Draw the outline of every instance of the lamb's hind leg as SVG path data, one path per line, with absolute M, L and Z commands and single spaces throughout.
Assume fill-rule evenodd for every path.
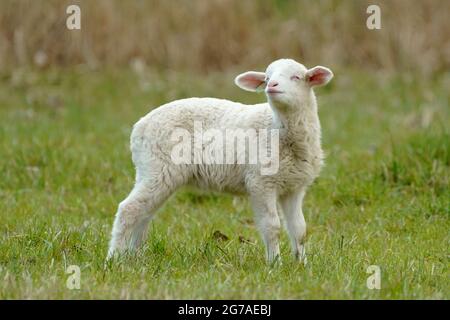
M 134 250 L 141 245 L 145 237 L 149 221 L 158 209 L 172 193 L 175 188 L 169 186 L 160 179 L 156 178 L 146 180 L 138 181 L 132 191 L 126 199 L 120 203 L 113 226 L 111 239 L 108 254 L 108 259 L 117 253 L 121 253 L 128 250 L 130 251 Z

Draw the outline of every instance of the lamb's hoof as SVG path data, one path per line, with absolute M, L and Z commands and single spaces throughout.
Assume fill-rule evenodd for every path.
M 282 266 L 282 262 L 281 257 L 282 256 L 278 255 L 276 257 L 270 260 L 267 260 L 267 264 L 272 268 L 276 268 Z
M 307 265 L 307 257 L 305 249 L 302 245 L 300 249 L 300 250 L 294 254 L 297 261 L 305 266 Z
M 105 261 L 106 262 L 110 262 L 115 261 L 122 257 L 127 255 L 129 251 L 130 250 L 126 249 L 116 246 L 111 246 L 108 251 Z
M 301 262 L 306 268 L 306 266 L 308 262 L 306 255 L 305 256 L 299 259 L 300 264 Z

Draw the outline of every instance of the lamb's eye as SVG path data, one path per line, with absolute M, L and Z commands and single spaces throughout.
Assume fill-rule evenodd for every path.
M 296 81 L 300 80 L 300 77 L 296 75 L 292 75 L 294 76 L 291 76 L 291 80 L 295 80 Z

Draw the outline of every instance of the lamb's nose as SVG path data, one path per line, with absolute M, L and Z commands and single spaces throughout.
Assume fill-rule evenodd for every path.
M 278 82 L 274 81 L 271 81 L 268 83 L 268 87 L 271 88 L 278 86 Z

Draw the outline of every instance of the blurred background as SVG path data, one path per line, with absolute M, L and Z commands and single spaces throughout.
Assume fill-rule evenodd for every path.
M 125 66 L 131 63 L 145 64 L 154 68 L 184 70 L 195 72 L 205 72 L 213 70 L 223 70 L 231 66 L 261 67 L 278 57 L 292 57 L 310 64 L 327 64 L 333 66 L 353 66 L 358 68 L 390 71 L 413 70 L 429 75 L 449 68 L 450 58 L 450 2 L 445 0 L 432 0 L 410 1 L 406 0 L 354 1 L 324 0 L 311 2 L 306 0 L 290 1 L 217 0 L 201 1 L 178 0 L 174 1 L 128 1 L 112 0 L 78 1 L 52 0 L 47 1 L 25 0 L 1 0 L 0 5 L 0 70 L 9 70 L 18 66 L 35 66 L 39 68 L 85 64 L 94 69 L 113 66 Z M 71 4 L 80 5 L 82 13 L 82 31 L 70 31 L 66 29 L 66 7 Z M 381 7 L 382 29 L 370 31 L 366 28 L 367 8 L 372 3 Z

